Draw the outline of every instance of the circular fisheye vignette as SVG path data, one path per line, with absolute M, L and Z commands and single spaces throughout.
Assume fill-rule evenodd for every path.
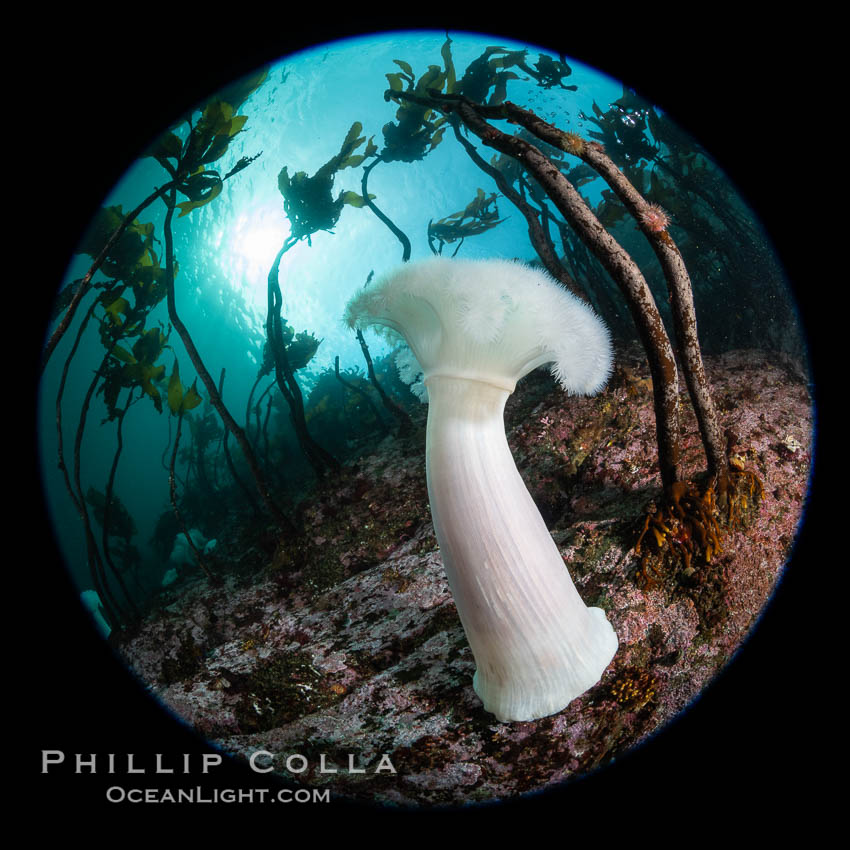
M 131 167 L 92 223 L 57 300 L 57 321 L 77 307 L 45 370 L 41 403 L 61 401 L 60 428 L 42 416 L 42 457 L 73 456 L 60 479 L 45 463 L 45 487 L 71 574 L 104 622 L 116 651 L 171 711 L 228 753 L 305 754 L 312 782 L 344 797 L 400 805 L 459 805 L 542 790 L 600 767 L 660 729 L 702 691 L 741 644 L 770 596 L 794 539 L 811 460 L 811 401 L 806 392 L 805 345 L 780 268 L 753 214 L 709 157 L 661 112 L 608 78 L 546 50 L 484 36 L 416 32 L 337 42 L 287 58 L 213 96 Z M 540 683 L 524 682 L 520 691 L 543 690 L 531 707 L 472 686 L 477 657 L 444 568 L 445 548 L 481 523 L 483 482 L 457 464 L 477 495 L 459 528 L 440 541 L 425 479 L 429 382 L 410 327 L 388 340 L 374 334 L 379 315 L 348 328 L 342 306 L 385 285 L 392 270 L 466 265 L 471 278 L 494 259 L 523 261 L 603 322 L 611 352 L 605 386 L 563 392 L 571 352 L 554 351 L 555 375 L 538 368 L 520 379 L 505 406 L 506 470 L 521 457 L 521 479 L 584 611 L 597 611 L 616 636 L 616 649 L 587 682 L 550 698 Z M 700 328 L 698 356 L 723 442 L 721 454 L 701 428 L 668 420 L 666 438 L 656 439 L 664 355 L 676 346 L 677 299 L 667 306 L 667 255 L 682 257 Z M 503 351 L 507 289 L 492 306 L 457 284 L 458 322 L 469 339 Z M 755 310 L 752 245 L 773 261 L 771 311 Z M 638 315 L 659 337 L 643 348 L 628 309 L 636 289 L 657 295 Z M 612 280 L 601 268 L 614 244 L 632 259 L 627 280 Z M 579 210 L 588 210 L 612 241 L 586 248 Z M 548 184 L 527 158 L 532 145 L 561 177 Z M 508 97 L 526 111 L 510 114 L 520 131 L 495 115 Z M 113 243 L 82 296 L 86 272 L 111 238 Z M 534 775 L 518 768 L 521 753 L 534 754 Z M 152 195 L 157 195 L 130 221 L 125 214 Z M 621 184 L 610 164 L 619 167 L 638 197 Z M 528 239 L 535 218 L 543 240 Z

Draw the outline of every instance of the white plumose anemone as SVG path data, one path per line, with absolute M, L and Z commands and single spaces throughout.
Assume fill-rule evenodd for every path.
M 426 444 L 427 483 L 435 531 L 454 599 L 477 665 L 473 686 L 487 710 L 503 721 L 531 720 L 556 713 L 598 681 L 617 650 L 618 640 L 602 609 L 584 606 L 558 550 L 515 465 L 504 432 L 504 405 L 519 379 L 536 367 L 548 363 L 562 387 L 571 394 L 593 394 L 603 387 L 611 370 L 612 355 L 608 331 L 593 310 L 544 273 L 515 261 L 465 261 L 436 258 L 405 266 L 366 287 L 349 304 L 345 316 L 351 327 L 379 326 L 403 335 L 423 373 L 429 404 Z

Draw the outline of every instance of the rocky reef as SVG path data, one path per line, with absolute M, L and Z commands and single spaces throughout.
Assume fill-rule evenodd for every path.
M 389 437 L 298 506 L 303 533 L 297 541 L 265 537 L 266 546 L 246 547 L 244 534 L 220 535 L 216 552 L 224 582 L 216 587 L 200 576 L 164 588 L 158 609 L 117 650 L 165 705 L 222 750 L 247 758 L 260 750 L 270 755 L 275 771 L 304 785 L 330 789 L 331 796 L 391 806 L 453 806 L 507 799 L 560 784 L 605 765 L 648 738 L 678 714 L 710 683 L 746 638 L 780 578 L 802 516 L 812 453 L 812 404 L 803 368 L 770 352 L 736 351 L 706 360 L 709 376 L 732 453 L 762 481 L 764 495 L 744 530 L 727 530 L 711 563 L 667 564 L 652 587 L 641 582 L 634 547 L 648 505 L 660 496 L 650 378 L 638 352 L 618 352 L 616 370 L 604 392 L 594 398 L 568 397 L 540 369 L 522 381 L 507 404 L 506 429 L 513 455 L 586 604 L 603 607 L 619 638 L 619 650 L 599 683 L 558 714 L 531 722 L 501 723 L 484 711 L 472 688 L 474 664 L 444 573 L 428 510 L 422 427 L 404 439 Z M 704 466 L 700 440 L 683 392 L 684 467 L 695 477 Z

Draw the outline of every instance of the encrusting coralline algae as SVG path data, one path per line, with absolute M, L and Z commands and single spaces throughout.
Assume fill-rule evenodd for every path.
M 372 455 L 345 469 L 335 486 L 302 506 L 311 552 L 328 558 L 320 571 L 315 558 L 294 570 L 283 555 L 257 565 L 257 572 L 212 588 L 202 580 L 170 588 L 170 604 L 151 616 L 119 651 L 166 705 L 224 750 L 248 757 L 261 749 L 274 755 L 304 754 L 311 767 L 294 778 L 351 799 L 412 805 L 459 804 L 505 798 L 551 786 L 611 761 L 649 736 L 684 709 L 728 661 L 758 617 L 783 570 L 802 512 L 811 461 L 811 403 L 805 382 L 776 355 L 742 350 L 706 360 L 712 387 L 735 453 L 761 476 L 766 494 L 749 529 L 729 533 L 713 563 L 670 572 L 654 587 L 644 588 L 634 579 L 638 561 L 630 549 L 648 499 L 658 492 L 651 392 L 639 359 L 621 355 L 607 390 L 592 399 L 553 394 L 551 377 L 537 371 L 521 382 L 506 407 L 506 431 L 513 455 L 586 604 L 602 607 L 617 633 L 620 649 L 600 682 L 556 715 L 532 722 L 500 723 L 483 710 L 471 684 L 474 662 L 453 604 L 427 510 L 421 433 L 406 441 L 385 440 Z M 683 463 L 697 472 L 702 457 L 695 421 L 684 422 Z M 351 753 L 359 766 L 372 767 L 387 753 L 397 773 L 347 771 Z M 320 753 L 338 773 L 319 773 Z

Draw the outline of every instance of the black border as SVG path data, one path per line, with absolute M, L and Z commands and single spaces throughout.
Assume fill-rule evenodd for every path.
M 395 13 L 352 20 L 318 10 L 311 20 L 267 19 L 256 9 L 240 20 L 192 18 L 174 27 L 179 36 L 166 48 L 165 23 L 144 20 L 140 9 L 120 24 L 77 12 L 55 23 L 52 37 L 32 29 L 33 56 L 26 66 L 29 143 L 21 139 L 21 221 L 28 267 L 39 267 L 37 286 L 18 285 L 31 306 L 44 318 L 54 295 L 49 281 L 59 281 L 84 224 L 146 140 L 191 101 L 262 62 L 303 47 L 358 33 L 410 28 L 477 30 L 544 45 L 558 44 L 569 55 L 625 81 L 665 109 L 710 149 L 762 218 L 793 283 L 810 340 L 816 386 L 820 387 L 825 357 L 821 309 L 812 293 L 806 220 L 789 220 L 788 207 L 816 203 L 807 190 L 805 171 L 789 186 L 796 149 L 789 145 L 809 102 L 811 36 L 799 20 L 773 18 L 770 33 L 760 21 L 742 22 L 732 12 L 688 21 L 644 7 L 629 15 L 601 8 L 583 17 L 567 6 L 560 12 L 529 7 L 522 20 L 505 12 L 474 16 L 457 11 L 413 20 Z M 452 814 L 453 818 L 495 824 L 504 814 L 574 816 L 610 835 L 621 825 L 638 836 L 658 820 L 723 824 L 734 816 L 758 824 L 758 801 L 787 799 L 782 818 L 811 817 L 820 805 L 810 793 L 822 778 L 819 765 L 830 752 L 819 731 L 822 697 L 814 691 L 824 657 L 815 628 L 821 616 L 812 571 L 823 569 L 819 533 L 824 528 L 818 474 L 812 504 L 790 568 L 756 631 L 731 666 L 696 704 L 649 745 L 626 756 L 612 768 L 549 795 Z M 39 773 L 39 750 L 57 748 L 69 753 L 195 753 L 207 748 L 148 699 L 88 628 L 54 546 L 36 474 L 27 468 L 38 532 L 27 538 L 22 611 L 26 624 L 14 697 L 25 721 L 24 753 L 13 761 L 23 795 L 37 797 L 45 814 L 125 818 L 208 818 L 211 807 L 112 807 L 101 796 L 109 778 Z M 290 806 L 281 823 L 323 826 L 325 808 Z M 265 784 L 241 769 L 221 768 L 214 779 L 219 786 Z M 393 819 L 393 812 L 341 807 L 349 822 Z M 40 332 L 25 335 L 31 362 L 37 363 Z M 259 818 L 267 813 L 233 806 L 228 817 Z M 441 819 L 448 813 L 403 813 L 401 819 Z M 34 430 L 24 437 L 35 457 Z M 818 398 L 819 419 L 824 419 L 824 399 Z

